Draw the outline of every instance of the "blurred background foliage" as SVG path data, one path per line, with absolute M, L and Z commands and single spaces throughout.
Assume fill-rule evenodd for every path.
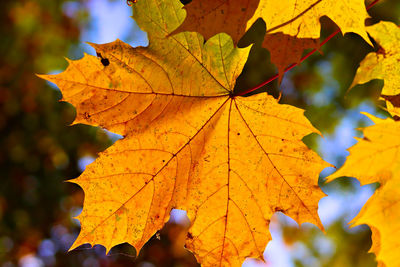
M 66 253 L 79 231 L 79 222 L 71 218 L 80 212 L 84 197 L 81 188 L 64 181 L 78 176 L 97 154 L 112 144 L 118 137 L 99 128 L 82 125 L 69 126 L 75 118 L 75 110 L 70 104 L 58 101 L 63 97 L 57 88 L 36 77 L 34 73 L 50 73 L 62 71 L 67 64 L 63 57 L 80 58 L 84 52 L 95 52 L 82 45 L 83 41 L 107 42 L 118 37 L 134 45 L 146 45 L 146 35 L 132 22 L 126 26 L 130 11 L 125 0 L 22 0 L 18 1 L 2 0 L 1 16 L 0 69 L 0 232 L 0 267 L 29 266 L 198 266 L 193 255 L 183 248 L 188 222 L 183 212 L 175 211 L 167 225 L 151 239 L 138 256 L 130 245 L 123 244 L 112 249 L 107 257 L 103 246 L 83 246 L 71 252 Z M 304 108 L 307 116 L 325 137 L 312 135 L 303 140 L 330 163 L 340 167 L 347 155 L 346 149 L 354 143 L 353 136 L 362 134 L 354 128 L 371 124 L 359 111 L 366 111 L 385 118 L 384 102 L 377 101 L 383 81 L 374 81 L 358 86 L 347 92 L 359 63 L 366 54 L 379 48 L 371 48 L 356 34 L 334 37 L 318 52 L 286 74 L 280 86 L 276 81 L 260 89 L 278 97 L 281 91 L 281 102 Z M 362 226 L 349 229 L 347 224 L 358 212 L 377 185 L 361 186 L 354 178 L 341 178 L 326 185 L 323 178 L 332 171 L 332 167 L 321 174 L 320 185 L 328 196 L 321 200 L 319 213 L 326 230 L 326 235 L 310 224 L 303 224 L 300 228 L 289 218 L 281 214 L 274 216 L 271 226 L 273 240 L 267 247 L 265 255 L 271 266 L 376 266 L 375 255 L 367 253 L 371 244 L 369 227 Z M 269 62 L 269 52 L 261 47 L 266 24 L 260 19 L 239 42 L 240 47 L 254 42 L 249 59 L 235 89 L 239 91 L 252 87 L 268 79 L 276 73 L 276 68 Z M 383 19 L 400 24 L 400 2 L 396 0 L 383 0 L 370 10 L 369 25 Z M 323 18 L 323 39 L 337 27 L 328 18 Z M 111 12 L 117 19 L 102 20 L 102 16 L 108 16 Z M 249 260 L 243 265 L 254 266 L 262 264 Z M 106 36 L 103 40 L 92 36 Z M 122 16 L 120 10 L 125 10 Z

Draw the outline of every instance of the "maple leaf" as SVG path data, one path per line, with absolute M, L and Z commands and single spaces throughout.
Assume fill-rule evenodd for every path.
M 364 137 L 362 138 L 354 137 L 359 142 L 349 149 L 350 155 L 342 167 L 327 178 L 328 182 L 336 178 L 344 176 L 356 177 L 363 185 L 378 182 L 382 183 L 388 180 L 396 171 L 400 169 L 399 153 L 400 141 L 398 137 L 400 128 L 400 124 L 394 123 L 392 119 L 381 119 L 373 116 L 367 113 L 362 113 L 372 120 L 376 124 L 363 129 Z
M 195 31 L 201 33 L 204 38 L 208 39 L 217 34 L 223 32 L 229 34 L 232 38 L 234 43 L 237 44 L 240 39 L 246 31 L 246 25 L 248 21 L 254 14 L 260 0 L 216 0 L 212 1 L 208 0 L 205 1 L 201 0 L 194 0 L 183 7 L 187 12 L 185 19 L 181 25 L 170 34 L 173 34 L 185 31 Z
M 267 30 L 264 40 L 263 46 L 269 50 L 271 54 L 271 61 L 277 66 L 280 80 L 282 79 L 286 67 L 294 63 L 299 64 L 303 51 L 307 49 L 319 49 L 319 42 L 321 27 L 319 19 L 325 15 L 338 25 L 343 34 L 351 32 L 358 34 L 368 43 L 372 45 L 366 32 L 365 25 L 365 20 L 369 17 L 363 0 L 344 1 L 328 0 L 314 0 L 298 1 L 288 0 L 278 1 L 260 0 L 259 5 L 254 15 L 247 23 L 247 29 L 258 19 L 261 18 L 265 21 Z
M 380 22 L 367 28 L 368 32 L 381 48 L 376 52 L 369 53 L 360 64 L 353 82 L 350 88 L 351 88 L 358 84 L 362 84 L 374 79 L 384 79 L 384 86 L 382 90 L 382 98 L 386 100 L 388 111 L 393 115 L 400 116 L 400 82 L 399 78 L 400 68 L 399 64 L 400 58 L 400 50 L 399 46 L 400 38 L 400 28 L 392 22 Z
M 221 32 L 231 34 L 236 44 L 244 33 L 258 18 L 262 18 L 266 22 L 267 28 L 267 33 L 276 33 L 281 32 L 287 35 L 299 38 L 304 38 L 319 39 L 320 35 L 320 24 L 319 19 L 323 16 L 327 16 L 331 19 L 339 26 L 343 33 L 353 32 L 358 34 L 370 43 L 369 39 L 367 35 L 364 22 L 369 17 L 364 4 L 364 0 L 354 0 L 349 2 L 345 2 L 332 0 L 312 0 L 302 1 L 284 0 L 280 1 L 258 0 L 248 0 L 244 1 L 238 0 L 194 0 L 184 7 L 187 11 L 187 17 L 183 23 L 174 33 L 187 30 L 200 32 L 204 36 L 209 37 Z M 243 22 L 247 22 L 246 28 L 243 28 Z
M 206 39 L 218 33 L 223 32 L 231 35 L 236 44 L 241 37 L 257 19 L 262 18 L 268 27 L 262 46 L 266 48 L 271 52 L 271 61 L 277 66 L 280 80 L 282 78 L 285 68 L 294 63 L 298 63 L 305 49 L 319 49 L 320 27 L 319 19 L 323 16 L 329 16 L 339 27 L 343 34 L 350 32 L 358 34 L 371 44 L 365 29 L 365 19 L 369 18 L 363 0 L 344 1 L 328 0 L 312 0 L 302 1 L 284 0 L 280 1 L 260 0 L 194 0 L 184 7 L 187 11 L 187 15 L 182 25 L 173 32 L 192 31 L 200 32 Z
M 379 267 L 388 266 L 400 266 L 400 257 L 397 252 L 400 246 L 400 241 L 398 237 L 400 234 L 400 217 L 399 213 L 400 203 L 400 177 L 398 171 L 389 181 L 376 190 L 374 194 L 366 203 L 358 215 L 351 222 L 354 226 L 358 225 L 367 224 L 371 228 L 372 234 L 372 239 L 373 243 L 370 251 L 376 254 Z
M 205 43 L 200 34 L 187 32 L 167 37 L 185 18 L 179 1 L 138 1 L 134 6 L 134 18 L 142 29 L 148 32 L 150 46 L 134 48 L 120 41 L 101 45 L 92 44 L 100 58 L 88 55 L 80 60 L 72 61 L 64 73 L 42 77 L 57 84 L 63 93 L 63 100 L 71 103 L 77 108 L 77 117 L 74 123 L 83 123 L 100 126 L 124 136 L 89 165 L 80 177 L 71 181 L 83 188 L 85 195 L 83 211 L 78 217 L 81 222 L 81 232 L 71 249 L 85 243 L 104 245 L 107 250 L 120 243 L 129 242 L 139 251 L 148 239 L 168 221 L 170 211 L 175 208 L 186 210 L 191 222 L 186 247 L 194 252 L 199 262 L 206 266 L 240 266 L 246 257 L 261 257 L 267 242 L 271 239 L 268 228 L 271 216 L 279 210 L 301 223 L 310 222 L 323 228 L 317 214 L 318 202 L 324 195 L 317 184 L 319 172 L 328 165 L 302 142 L 302 137 L 317 131 L 305 117 L 303 110 L 287 105 L 281 105 L 271 96 L 265 93 L 246 98 L 233 95 L 233 88 L 247 58 L 250 48 L 235 48 L 231 38 L 225 34 L 216 35 Z
M 300 1 L 286 0 L 278 1 L 260 0 L 259 5 L 253 17 L 248 21 L 247 25 L 248 29 L 258 18 L 262 18 L 265 22 L 267 26 L 267 33 L 272 33 L 281 32 L 285 34 L 299 38 L 304 38 L 319 39 L 320 35 L 321 26 L 319 21 L 321 17 L 326 16 L 338 25 L 343 34 L 351 32 L 355 33 L 361 36 L 366 42 L 370 43 L 365 27 L 365 20 L 369 17 L 363 0 L 344 1 L 326 0 L 312 0 Z
M 398 266 L 400 263 L 400 258 L 398 253 L 393 253 L 396 249 L 400 247 L 400 242 L 398 238 L 400 231 L 400 217 L 398 211 L 400 204 L 400 132 L 400 123 L 396 122 L 391 119 L 380 119 L 366 113 L 365 114 L 376 124 L 363 129 L 364 134 L 364 138 L 356 138 L 359 142 L 349 149 L 350 153 L 343 167 L 327 178 L 329 182 L 337 177 L 346 176 L 356 177 L 363 185 L 380 181 L 381 185 L 367 202 L 356 218 L 353 219 L 351 223 L 355 225 L 367 224 L 371 227 L 373 244 L 370 250 L 375 253 L 379 262 L 379 266 Z
M 293 37 L 289 35 L 278 32 L 279 33 L 266 34 L 263 41 L 262 46 L 270 51 L 271 62 L 275 64 L 278 70 L 279 78 L 279 82 L 283 77 L 284 72 L 285 74 L 285 69 L 289 66 L 294 63 L 299 63 L 301 59 L 304 50 L 309 49 L 314 49 L 319 50 L 320 46 L 319 39 L 305 38 L 299 38 Z

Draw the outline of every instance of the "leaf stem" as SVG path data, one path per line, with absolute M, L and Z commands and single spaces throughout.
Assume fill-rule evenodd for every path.
M 270 83 L 275 80 L 279 77 L 278 73 L 267 80 L 255 86 L 237 94 L 236 96 L 242 96 L 252 92 Z M 287 67 L 284 71 L 284 73 L 285 73 L 301 63 L 313 54 L 320 49 L 313 49 L 299 60 L 299 62 L 295 63 L 293 63 Z M 321 42 L 319 48 L 320 48 L 336 35 L 342 31 L 338 28 L 337 30 L 328 36 L 325 40 Z M 367 11 L 371 8 L 381 0 L 375 0 L 366 7 Z

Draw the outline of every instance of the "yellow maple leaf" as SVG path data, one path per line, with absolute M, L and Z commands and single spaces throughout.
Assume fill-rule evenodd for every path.
M 351 32 L 355 33 L 361 36 L 368 44 L 372 45 L 368 37 L 365 27 L 365 20 L 369 17 L 365 7 L 364 0 L 341 1 L 331 0 L 307 0 L 303 1 L 291 0 L 272 1 L 266 0 L 261 0 L 253 16 L 247 23 L 247 30 L 258 18 L 262 18 L 265 22 L 267 27 L 267 32 L 264 39 L 263 46 L 269 50 L 271 54 L 271 61 L 277 66 L 280 80 L 282 77 L 286 67 L 293 63 L 299 63 L 304 50 L 309 49 L 319 49 L 319 41 L 321 29 L 321 25 L 319 21 L 323 16 L 327 16 L 338 25 L 343 34 Z
M 361 184 L 368 184 L 376 182 L 384 182 L 388 180 L 396 170 L 400 170 L 399 152 L 400 142 L 399 136 L 400 124 L 393 123 L 393 119 L 381 119 L 373 116 L 367 113 L 363 113 L 371 119 L 376 124 L 374 125 L 363 129 L 364 134 L 364 138 L 354 137 L 358 142 L 357 144 L 349 149 L 350 155 L 342 167 L 337 171 L 328 177 L 326 181 L 330 181 L 336 178 L 344 176 L 355 177 L 360 180 Z
M 259 18 L 263 18 L 266 23 L 268 33 L 272 33 L 281 32 L 285 34 L 299 38 L 304 38 L 319 39 L 321 26 L 319 21 L 322 16 L 327 16 L 339 26 L 343 34 L 350 32 L 356 33 L 362 37 L 366 42 L 370 43 L 365 27 L 365 20 L 369 17 L 364 4 L 363 0 L 342 1 L 330 0 L 307 0 L 303 1 L 291 0 L 272 1 L 266 0 L 260 0 L 259 5 L 254 15 L 247 23 L 247 29 Z
M 381 185 L 364 206 L 357 217 L 351 222 L 355 225 L 368 224 L 371 228 L 373 234 L 372 239 L 373 243 L 371 251 L 375 253 L 380 266 L 400 266 L 400 258 L 398 253 L 392 253 L 400 247 L 400 242 L 398 238 L 400 231 L 400 217 L 398 211 L 400 203 L 400 123 L 396 122 L 391 119 L 380 119 L 368 114 L 366 114 L 375 124 L 375 125 L 364 128 L 364 138 L 356 138 L 358 143 L 349 149 L 350 153 L 343 167 L 332 175 L 328 177 L 328 182 L 338 177 L 345 176 L 355 177 L 363 184 L 368 184 L 380 181 Z
M 81 232 L 71 249 L 85 243 L 105 245 L 106 249 L 127 241 L 139 250 L 157 230 L 162 228 L 173 208 L 186 210 L 191 221 L 186 245 L 204 266 L 240 266 L 246 257 L 261 258 L 267 242 L 271 239 L 268 228 L 271 216 L 279 210 L 301 223 L 310 222 L 323 228 L 317 214 L 318 201 L 324 195 L 317 184 L 319 172 L 328 165 L 302 142 L 302 137 L 317 131 L 305 117 L 302 110 L 288 105 L 282 105 L 265 93 L 246 98 L 235 96 L 233 92 L 235 82 L 243 67 L 250 48 L 236 49 L 229 35 L 219 34 L 204 43 L 201 35 L 194 33 L 182 33 L 166 38 L 185 18 L 179 1 L 137 1 L 134 7 L 134 17 L 141 28 L 149 33 L 149 47 L 133 48 L 120 41 L 102 45 L 92 44 L 100 58 L 88 55 L 77 61 L 71 61 L 66 71 L 58 75 L 42 76 L 60 87 L 64 100 L 73 104 L 77 110 L 77 117 L 74 123 L 83 123 L 100 126 L 125 136 L 107 150 L 76 179 L 72 180 L 83 188 L 85 195 L 83 211 L 78 217 L 81 222 Z
M 367 27 L 367 31 L 380 46 L 381 48 L 376 52 L 369 53 L 360 64 L 353 82 L 350 88 L 358 84 L 362 84 L 374 79 L 384 79 L 384 86 L 382 90 L 382 96 L 387 102 L 387 107 L 390 113 L 394 116 L 400 114 L 400 89 L 399 84 L 400 62 L 400 49 L 399 45 L 400 39 L 400 28 L 392 22 L 381 22 L 374 25 Z
M 353 226 L 367 224 L 371 228 L 372 234 L 372 239 L 373 243 L 370 251 L 376 254 L 379 267 L 388 266 L 400 266 L 400 256 L 398 252 L 400 245 L 399 234 L 400 236 L 400 217 L 399 213 L 400 205 L 400 177 L 398 171 L 391 179 L 379 188 L 376 191 L 373 196 L 369 199 L 360 212 L 352 221 Z
M 258 7 L 253 16 L 247 23 L 247 30 L 257 19 L 261 18 L 265 21 L 267 30 L 263 44 L 271 53 L 271 61 L 277 66 L 281 80 L 286 67 L 293 63 L 299 63 L 304 50 L 309 49 L 319 49 L 319 42 L 321 27 L 319 19 L 325 15 L 338 25 L 343 34 L 351 32 L 360 35 L 368 44 L 372 45 L 368 37 L 365 27 L 365 20 L 369 17 L 365 7 L 364 0 L 341 1 L 333 0 L 307 0 L 303 1 L 291 0 L 272 1 L 268 0 L 260 0 Z

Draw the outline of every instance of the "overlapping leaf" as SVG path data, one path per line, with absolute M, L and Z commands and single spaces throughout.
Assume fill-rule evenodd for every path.
M 400 124 L 390 119 L 384 120 L 368 115 L 376 125 L 364 128 L 364 139 L 358 139 L 358 143 L 350 149 L 350 155 L 342 168 L 331 176 L 329 180 L 342 176 L 349 176 L 356 177 L 363 185 L 379 181 L 381 185 L 365 205 L 358 216 L 351 222 L 355 225 L 367 224 L 371 227 L 373 244 L 371 249 L 377 256 L 378 266 L 400 266 L 400 258 L 398 253 L 392 253 L 400 248 L 400 243 L 398 239 L 400 224 L 400 218 L 398 212 L 400 204 Z M 398 76 L 400 71 L 399 64 L 400 56 L 398 44 L 400 40 L 400 30 L 393 22 L 381 22 L 366 28 L 368 32 L 380 46 L 378 52 L 368 54 L 361 63 L 351 87 L 367 82 L 373 79 L 384 79 L 384 86 L 382 90 L 382 98 L 386 99 L 388 111 L 395 117 L 400 115 L 399 109 L 400 93 L 399 80 Z
M 186 6 L 187 16 L 183 24 L 173 33 L 184 31 L 197 31 L 207 38 L 221 32 L 229 33 L 236 43 L 244 33 L 257 19 L 262 18 L 267 26 L 267 32 L 263 44 L 271 53 L 271 60 L 277 66 L 281 77 L 287 65 L 299 62 L 304 49 L 319 49 L 320 25 L 319 19 L 323 16 L 328 16 L 339 26 L 343 33 L 353 32 L 358 34 L 370 44 L 365 28 L 365 20 L 368 16 L 363 0 L 344 1 L 328 0 L 313 0 L 301 1 L 285 0 L 281 1 L 259 0 L 194 0 Z
M 134 16 L 140 27 L 149 33 L 149 48 L 133 48 L 120 41 L 103 45 L 94 45 L 100 58 L 87 55 L 81 60 L 73 61 L 64 73 L 44 78 L 56 83 L 62 91 L 65 100 L 77 107 L 77 122 L 98 125 L 125 137 L 103 153 L 89 166 L 81 176 L 73 181 L 82 187 L 85 193 L 84 207 L 79 219 L 82 225 L 81 232 L 72 248 L 85 243 L 104 245 L 108 250 L 117 243 L 128 242 L 140 250 L 144 243 L 168 220 L 171 209 L 176 208 L 187 210 L 191 223 L 186 245 L 204 266 L 240 266 L 246 257 L 260 257 L 270 237 L 268 229 L 270 219 L 274 212 L 282 211 L 300 223 L 308 221 L 322 227 L 317 215 L 318 201 L 323 195 L 317 184 L 319 172 L 327 165 L 301 141 L 304 136 L 316 131 L 299 108 L 278 104 L 276 100 L 264 93 L 247 98 L 233 96 L 234 83 L 245 63 L 249 50 L 235 48 L 231 39 L 225 34 L 216 35 L 205 43 L 200 35 L 195 33 L 182 33 L 166 38 L 185 18 L 179 1 L 148 0 L 135 3 Z
M 307 38 L 299 38 L 278 32 L 279 33 L 266 34 L 263 41 L 263 47 L 268 49 L 270 52 L 271 62 L 275 64 L 278 70 L 279 80 L 283 79 L 283 74 L 285 73 L 285 69 L 289 66 L 294 63 L 299 63 L 303 54 L 304 50 L 309 49 L 320 49 L 319 39 Z
M 360 180 L 361 184 L 368 184 L 380 181 L 381 185 L 365 205 L 358 216 L 351 222 L 356 225 L 367 224 L 371 227 L 373 244 L 371 251 L 376 253 L 380 266 L 400 266 L 400 258 L 399 254 L 394 252 L 399 250 L 400 244 L 398 237 L 400 233 L 400 218 L 398 210 L 400 205 L 400 123 L 388 118 L 384 120 L 368 115 L 376 124 L 364 129 L 364 138 L 358 139 L 358 143 L 350 149 L 350 153 L 343 167 L 328 178 L 328 181 L 343 176 L 348 176 L 355 177 Z
M 187 31 L 195 31 L 201 33 L 206 40 L 217 34 L 223 32 L 229 34 L 232 38 L 235 44 L 237 44 L 239 40 L 243 35 L 247 29 L 247 23 L 253 16 L 258 6 L 260 0 L 213 0 L 215 1 L 207 0 L 204 1 L 200 0 L 193 0 L 184 7 L 188 13 L 182 24 L 171 34 Z
M 400 205 L 400 177 L 398 171 L 389 181 L 376 190 L 374 194 L 367 202 L 356 218 L 351 222 L 355 225 L 367 224 L 371 228 L 373 244 L 370 251 L 376 254 L 379 267 L 388 266 L 400 266 L 400 256 L 398 252 L 400 247 L 400 241 L 398 237 L 400 234 L 400 217 L 399 213 Z
M 382 96 L 387 102 L 388 111 L 394 116 L 400 116 L 400 80 L 399 76 L 400 70 L 400 48 L 399 44 L 400 40 L 400 28 L 392 22 L 380 22 L 367 28 L 367 30 L 374 40 L 379 44 L 380 48 L 377 52 L 369 53 L 361 63 L 358 69 L 352 85 L 352 87 L 358 84 L 362 84 L 374 79 L 384 79 L 384 86 L 382 90 Z
M 253 17 L 248 22 L 248 29 L 254 21 L 261 17 L 266 23 L 268 33 L 281 32 L 285 34 L 299 38 L 306 38 L 319 39 L 321 26 L 319 21 L 322 16 L 327 16 L 339 26 L 343 34 L 351 32 L 355 33 L 359 35 L 369 42 L 365 27 L 365 20 L 368 16 L 363 0 L 342 1 L 328 0 L 308 0 L 302 1 L 286 0 L 280 1 L 260 0 L 259 5 Z
M 306 38 L 319 39 L 320 35 L 320 24 L 319 19 L 323 16 L 327 16 L 335 22 L 341 29 L 343 33 L 353 32 L 358 34 L 369 42 L 365 27 L 365 20 L 368 16 L 363 0 L 355 0 L 347 2 L 330 0 L 310 0 L 302 1 L 284 0 L 280 1 L 260 0 L 248 0 L 244 1 L 234 0 L 194 0 L 185 7 L 188 13 L 184 23 L 174 32 L 178 32 L 187 30 L 200 32 L 205 36 L 210 37 L 220 32 L 224 32 L 232 35 L 236 43 L 244 33 L 258 18 L 262 18 L 266 22 L 268 33 L 274 33 L 281 32 L 288 35 L 299 38 Z M 241 25 L 247 22 L 247 25 L 245 29 Z
M 349 149 L 350 154 L 345 163 L 340 169 L 330 176 L 328 178 L 328 182 L 339 177 L 346 176 L 355 177 L 360 180 L 361 184 L 368 184 L 376 182 L 384 182 L 391 177 L 393 173 L 400 169 L 399 153 L 400 141 L 399 137 L 400 124 L 394 123 L 392 119 L 381 119 L 366 113 L 363 113 L 366 115 L 376 124 L 364 129 L 364 138 L 355 138 L 358 142 L 357 144 Z

